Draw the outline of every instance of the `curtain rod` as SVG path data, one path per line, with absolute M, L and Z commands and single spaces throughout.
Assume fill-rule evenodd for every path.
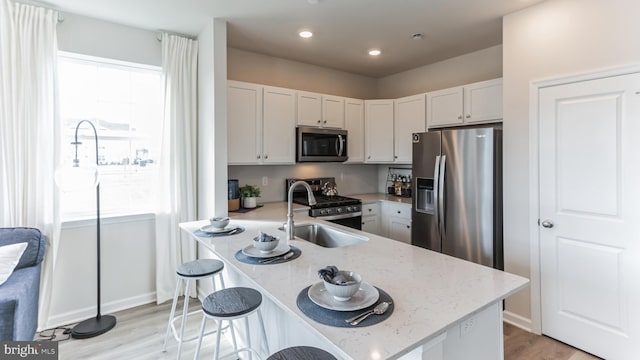
M 163 33 L 167 33 L 169 35 L 179 36 L 182 37 L 192 40 L 197 40 L 197 38 L 192 36 L 186 35 L 180 33 L 161 30 L 160 31 L 157 35 L 157 41 L 161 42 L 162 40 L 162 35 Z
M 59 10 L 41 5 L 41 4 L 34 1 L 15 1 L 13 2 L 32 6 L 42 8 L 48 10 L 56 11 L 57 13 L 57 21 L 58 23 L 62 23 L 65 21 L 64 17 Z

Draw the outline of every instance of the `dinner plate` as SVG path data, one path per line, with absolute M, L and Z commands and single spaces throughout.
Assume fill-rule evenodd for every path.
M 377 289 L 368 283 L 361 283 L 360 288 L 348 301 L 341 301 L 335 300 L 331 294 L 327 291 L 322 282 L 318 282 L 310 287 L 308 291 L 308 296 L 315 304 L 324 308 L 336 311 L 354 311 L 366 308 L 376 303 L 379 298 L 379 293 Z
M 266 253 L 262 252 L 258 249 L 252 245 L 250 245 L 242 249 L 242 253 L 247 256 L 257 258 L 269 258 L 278 256 L 283 255 L 290 251 L 290 246 L 284 243 L 279 243 L 275 249 L 270 252 Z
M 216 234 L 221 233 L 225 233 L 230 232 L 239 227 L 235 225 L 228 225 L 227 227 L 223 228 L 218 228 L 214 227 L 211 225 L 207 225 L 202 227 L 201 226 L 200 230 L 206 233 Z

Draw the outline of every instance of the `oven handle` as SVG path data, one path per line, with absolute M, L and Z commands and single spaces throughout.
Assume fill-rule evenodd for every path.
M 322 220 L 335 220 L 351 218 L 355 217 L 362 216 L 362 212 L 356 212 L 352 213 L 342 214 L 337 215 L 323 216 L 315 216 L 314 218 Z

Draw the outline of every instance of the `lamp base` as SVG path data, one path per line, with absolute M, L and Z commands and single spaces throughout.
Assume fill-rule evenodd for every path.
M 95 337 L 107 332 L 113 328 L 116 324 L 116 318 L 111 315 L 102 315 L 82 321 L 72 328 L 71 335 L 74 338 L 79 339 L 83 339 Z

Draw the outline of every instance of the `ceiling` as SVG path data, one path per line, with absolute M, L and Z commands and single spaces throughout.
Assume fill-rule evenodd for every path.
M 49 0 L 40 2 L 46 6 L 68 12 L 150 30 L 163 30 L 193 36 L 197 36 L 211 18 L 221 18 L 228 22 L 228 44 L 232 47 L 377 78 L 425 65 L 502 43 L 502 16 L 542 1 L 538 0 Z M 309 39 L 302 39 L 296 34 L 303 29 L 310 29 L 315 35 Z M 366 54 L 370 48 L 379 48 L 383 53 L 375 58 Z M 411 39 L 414 33 L 424 34 L 421 40 Z

